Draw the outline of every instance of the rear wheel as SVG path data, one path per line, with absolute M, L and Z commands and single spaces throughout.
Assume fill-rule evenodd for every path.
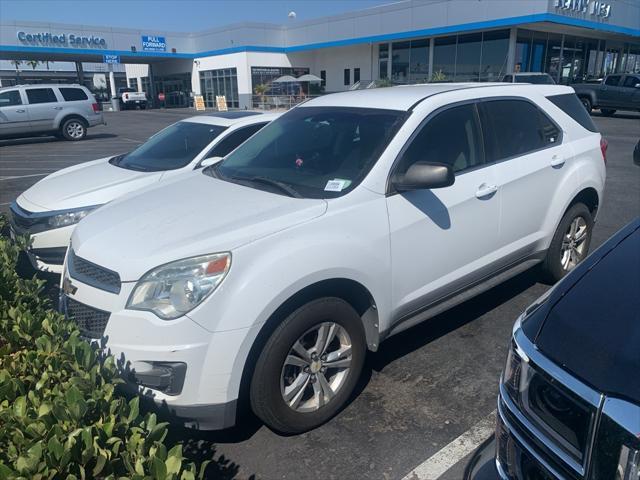
M 605 116 L 611 116 L 615 114 L 616 110 L 614 109 L 600 109 L 602 115 Z
M 84 139 L 87 133 L 87 129 L 84 123 L 80 120 L 76 118 L 72 118 L 64 121 L 61 127 L 61 134 L 66 140 L 73 141 L 78 141 Z
M 548 282 L 554 283 L 562 278 L 573 269 L 587 256 L 591 239 L 593 227 L 593 217 L 587 206 L 582 203 L 576 203 L 566 212 L 556 230 L 542 267 L 545 278 Z
M 592 112 L 592 104 L 590 99 L 586 97 L 580 97 L 580 100 L 582 104 L 589 114 L 590 113 Z
M 250 388 L 250 402 L 254 413 L 275 431 L 291 434 L 304 432 L 320 425 L 330 419 L 344 406 L 354 389 L 361 372 L 366 351 L 366 343 L 361 319 L 355 310 L 344 300 L 332 297 L 326 297 L 309 302 L 290 314 L 271 335 L 258 359 L 253 375 Z

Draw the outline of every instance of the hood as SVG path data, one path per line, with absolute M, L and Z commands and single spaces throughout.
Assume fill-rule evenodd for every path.
M 60 170 L 42 179 L 23 193 L 18 199 L 18 203 L 35 205 L 40 207 L 39 211 L 60 210 L 96 205 L 102 205 L 124 194 L 151 184 L 158 181 L 162 176 L 163 172 L 140 172 L 117 167 L 109 163 L 110 156 L 97 160 L 84 163 Z
M 585 268 L 584 273 L 571 285 L 560 284 L 561 291 L 555 292 L 549 299 L 550 307 L 546 318 L 540 327 L 535 342 L 538 349 L 554 361 L 603 393 L 630 399 L 640 404 L 640 383 L 637 379 L 640 368 L 640 250 L 640 219 L 638 219 L 591 255 L 598 260 Z M 584 263 L 591 262 L 589 257 Z
M 216 179 L 199 172 L 193 172 L 115 201 L 86 217 L 75 230 L 72 239 L 72 246 L 78 256 L 119 273 L 123 281 L 135 281 L 152 268 L 173 261 L 198 255 L 228 251 L 266 236 L 323 215 L 328 204 L 322 199 L 297 199 Z

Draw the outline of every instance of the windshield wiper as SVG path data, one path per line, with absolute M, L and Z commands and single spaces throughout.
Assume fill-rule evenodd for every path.
M 288 195 L 295 198 L 302 198 L 302 195 L 290 186 L 288 184 L 271 179 L 267 177 L 256 176 L 249 178 L 237 178 L 242 181 L 242 180 L 255 183 L 260 183 L 276 187 L 277 188 Z

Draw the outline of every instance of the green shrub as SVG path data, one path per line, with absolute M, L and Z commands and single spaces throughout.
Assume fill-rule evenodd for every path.
M 138 396 L 129 401 L 117 394 L 116 387 L 121 381 L 114 357 L 102 355 L 98 348 L 81 339 L 74 324 L 52 309 L 51 302 L 42 294 L 45 281 L 21 278 L 16 272 L 19 251 L 28 241 L 23 238 L 13 243 L 0 235 L 0 478 L 51 479 L 118 478 L 147 479 L 191 479 L 202 477 L 206 464 L 197 467 L 183 458 L 181 443 L 169 449 L 164 442 L 168 432 L 168 423 L 158 422 L 154 413 L 140 414 Z M 0 229 L 6 228 L 6 220 L 0 215 Z

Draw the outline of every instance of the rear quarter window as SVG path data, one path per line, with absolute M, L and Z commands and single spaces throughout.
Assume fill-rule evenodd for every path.
M 86 100 L 89 98 L 86 94 L 82 89 L 76 88 L 59 88 L 60 92 L 63 97 L 65 101 L 77 101 Z
M 592 132 L 599 132 L 591 117 L 576 95 L 571 93 L 569 94 L 554 95 L 546 98 L 550 101 L 584 128 Z

